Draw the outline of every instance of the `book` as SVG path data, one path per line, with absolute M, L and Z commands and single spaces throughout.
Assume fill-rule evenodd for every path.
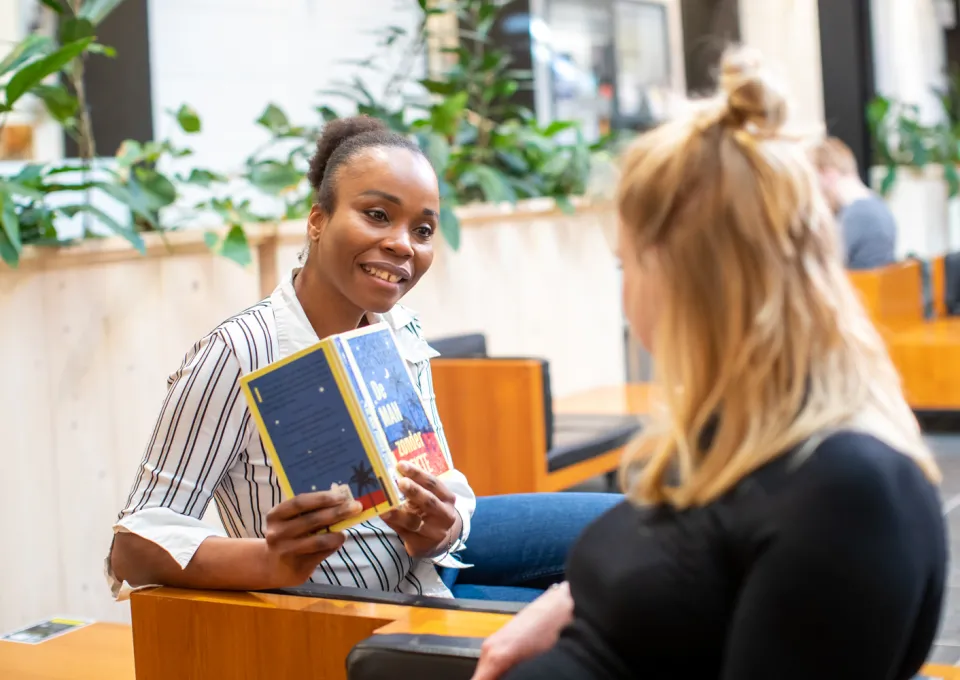
M 441 479 L 451 469 L 391 328 L 382 322 L 325 338 L 314 345 L 242 377 L 241 387 L 286 497 L 345 486 L 364 509 L 361 514 L 329 527 L 326 531 L 340 531 L 400 506 L 405 500 L 397 484 L 399 462 L 408 462 Z

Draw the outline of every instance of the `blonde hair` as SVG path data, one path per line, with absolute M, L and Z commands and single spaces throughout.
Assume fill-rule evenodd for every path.
M 826 137 L 810 149 L 810 157 L 816 169 L 822 171 L 833 169 L 844 175 L 852 176 L 858 174 L 858 167 L 856 159 L 851 149 L 841 140 L 835 137 Z
M 751 472 L 808 439 L 836 428 L 855 428 L 872 434 L 916 461 L 932 481 L 940 481 L 938 468 L 902 395 L 898 376 L 882 341 L 861 306 L 840 260 L 834 220 L 822 197 L 804 145 L 784 132 L 788 112 L 785 95 L 755 52 L 735 48 L 723 56 L 720 94 L 699 104 L 691 115 L 668 122 L 636 139 L 623 158 L 617 203 L 628 256 L 652 255 L 664 293 L 654 341 L 654 369 L 665 412 L 655 416 L 625 456 L 621 482 L 634 501 L 688 507 L 716 500 Z

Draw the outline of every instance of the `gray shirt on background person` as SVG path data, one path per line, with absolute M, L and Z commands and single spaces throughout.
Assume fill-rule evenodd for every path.
M 872 195 L 854 201 L 844 208 L 838 216 L 841 228 L 845 254 L 845 264 L 848 269 L 854 270 L 873 269 L 891 264 L 896 261 L 895 250 L 897 234 L 896 222 L 888 206 L 879 196 Z

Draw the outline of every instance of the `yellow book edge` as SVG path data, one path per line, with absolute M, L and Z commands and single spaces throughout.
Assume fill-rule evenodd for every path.
M 387 487 L 388 502 L 382 503 L 359 514 L 323 529 L 319 533 L 339 532 L 380 515 L 399 505 L 393 486 L 395 482 L 386 476 L 382 460 L 369 432 L 369 427 L 350 385 L 338 353 L 330 340 L 326 340 L 297 352 L 241 377 L 240 384 L 267 454 L 277 474 L 279 483 L 284 496 L 288 499 L 295 495 L 259 409 L 257 397 L 250 386 L 250 382 L 300 358 L 317 351 L 323 351 L 330 364 L 341 395 L 346 395 L 344 400 L 374 471 Z M 350 389 L 343 390 L 346 383 Z

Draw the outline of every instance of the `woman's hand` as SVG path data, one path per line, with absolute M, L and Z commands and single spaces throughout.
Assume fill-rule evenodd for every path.
M 265 579 L 276 587 L 288 587 L 300 585 L 308 579 L 319 564 L 337 551 L 343 545 L 345 538 L 342 533 L 317 533 L 330 526 L 362 512 L 362 504 L 353 500 L 346 491 L 332 490 L 298 495 L 275 506 L 267 515 L 265 570 Z
M 403 476 L 397 483 L 407 500 L 402 506 L 382 515 L 382 519 L 403 540 L 406 550 L 411 557 L 433 557 L 443 553 L 453 544 L 461 529 L 461 520 L 454 506 L 456 497 L 440 480 L 417 467 L 406 463 L 400 463 L 397 468 Z
M 496 680 L 513 667 L 546 651 L 556 643 L 563 628 L 571 622 L 573 614 L 573 602 L 568 585 L 564 583 L 549 590 L 532 603 L 523 609 L 505 626 L 485 640 L 482 646 L 480 659 L 472 680 Z

